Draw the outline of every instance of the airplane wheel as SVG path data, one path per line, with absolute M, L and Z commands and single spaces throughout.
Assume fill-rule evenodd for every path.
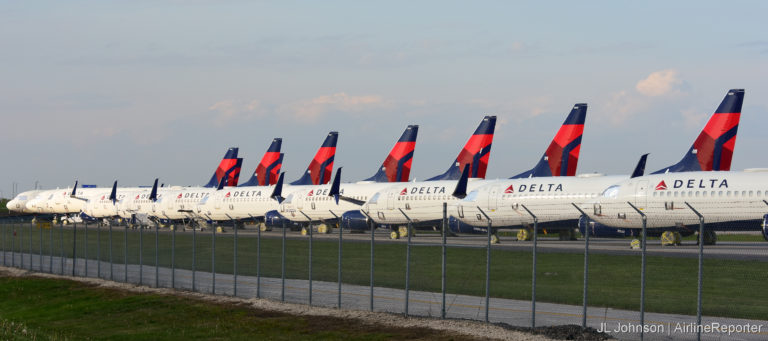
M 681 236 L 679 232 L 667 231 L 666 231 L 662 233 L 661 238 L 661 242 L 662 246 L 679 245 L 680 245 L 681 241 Z
M 717 236 L 715 232 L 716 231 L 706 230 L 705 229 L 703 237 L 704 241 L 704 245 L 715 245 L 717 241 Z M 697 239 L 697 245 L 698 243 L 698 237 Z
M 392 231 L 390 234 L 390 238 L 394 240 L 399 239 L 399 235 L 398 231 Z
M 319 224 L 317 228 L 317 232 L 321 234 L 325 234 L 329 233 L 329 229 L 328 225 L 324 224 Z
M 304 227 L 302 227 L 301 230 L 301 235 L 303 236 L 307 236 L 308 234 L 308 229 Z
M 633 239 L 630 244 L 631 249 L 640 249 L 641 245 L 641 241 L 638 239 Z
M 491 244 L 499 244 L 500 242 L 500 241 L 497 235 L 496 234 L 492 234 L 491 237 Z
M 68 223 L 68 220 L 62 220 L 62 224 L 64 225 L 68 225 L 69 221 Z
M 404 238 L 408 236 L 409 231 L 407 226 L 399 226 L 397 231 L 399 235 L 400 238 Z
M 518 241 L 528 241 L 532 240 L 533 229 L 529 227 L 525 227 L 525 228 L 520 229 L 517 234 L 517 237 Z
M 258 228 L 263 232 L 267 231 L 271 231 L 272 229 L 268 227 L 267 226 L 265 223 L 259 223 L 259 224 Z

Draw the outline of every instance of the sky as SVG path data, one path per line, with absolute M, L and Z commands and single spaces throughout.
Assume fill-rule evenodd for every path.
M 14 182 L 22 190 L 71 186 L 75 182 L 108 186 L 116 179 L 123 185 L 148 185 L 157 177 L 169 185 L 203 185 L 229 146 L 238 146 L 244 160 L 241 181 L 248 179 L 273 138 L 282 137 L 286 180 L 299 178 L 329 130 L 340 132 L 335 166 L 343 166 L 345 182 L 371 177 L 408 124 L 420 125 L 411 179 L 424 179 L 446 170 L 485 114 L 499 116 L 486 178 L 507 178 L 534 166 L 575 102 L 589 104 L 578 173 L 630 174 L 641 154 L 650 153 L 647 170 L 656 170 L 680 160 L 729 89 L 747 89 L 732 169 L 768 167 L 763 147 L 768 144 L 764 126 L 768 125 L 768 1 L 598 1 L 594 2 L 312 1 L 0 1 L 0 146 L 5 151 L 0 172 L 0 197 L 11 197 Z

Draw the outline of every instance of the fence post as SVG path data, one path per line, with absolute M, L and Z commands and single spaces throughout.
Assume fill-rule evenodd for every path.
M 110 224 L 109 229 L 109 253 L 110 273 L 110 281 L 114 280 L 113 273 L 114 264 L 113 261 L 113 238 L 112 227 Z
M 100 250 L 101 236 L 100 238 L 101 231 L 100 227 L 97 223 L 97 243 L 96 247 L 97 257 L 97 277 L 101 279 L 101 255 Z
M 534 329 L 535 328 L 536 306 L 536 286 L 537 254 L 537 245 L 538 223 L 538 219 L 526 206 L 521 204 L 521 206 L 526 210 L 528 214 L 532 216 L 534 221 L 533 235 L 532 256 L 533 260 L 532 263 L 532 317 L 531 328 Z
M 64 244 L 63 240 L 64 236 L 63 225 L 60 221 L 59 223 L 60 229 L 60 258 L 60 275 L 64 275 Z
M 155 288 L 159 288 L 159 226 L 157 222 L 155 222 L 155 265 Z
M 339 232 L 338 249 L 338 263 L 337 268 L 338 266 L 337 280 L 338 284 L 337 305 L 338 310 L 341 308 L 342 286 L 342 251 L 343 233 L 343 229 L 341 225 L 341 221 L 340 221 L 338 216 L 331 210 L 328 211 L 335 217 L 336 221 L 337 220 Z
M 447 214 L 447 202 L 443 202 L 442 232 L 442 241 L 441 246 L 442 250 L 441 273 L 441 289 L 442 293 L 441 308 L 441 319 L 445 319 L 446 315 L 446 255 L 447 257 L 446 250 L 447 234 L 448 230 L 447 225 L 448 225 Z
M 213 227 L 212 230 L 212 262 L 211 266 L 212 282 L 212 294 L 215 295 L 216 274 L 215 267 L 215 251 L 216 231 L 217 227 Z M 212 220 L 211 220 L 209 216 L 209 220 L 214 221 Z
M 375 227 L 375 223 L 368 214 L 368 213 L 360 209 L 360 212 L 364 214 L 368 219 L 368 224 L 371 231 L 370 238 L 370 306 L 369 308 L 372 312 L 374 308 L 374 247 L 375 239 L 374 235 Z
M 582 324 L 582 328 L 586 328 L 587 324 L 587 317 L 588 295 L 588 279 L 589 257 L 589 240 L 590 236 L 587 222 L 584 228 L 585 234 L 584 233 L 585 241 L 584 257 L 583 290 L 583 301 Z M 580 208 L 574 203 L 571 203 L 574 208 L 580 212 L 582 218 L 588 218 L 587 214 Z M 642 323 L 642 317 L 641 319 L 641 325 Z M 641 338 L 642 336 L 642 330 L 641 332 Z
M 173 226 L 172 231 L 172 239 L 171 258 L 171 262 L 172 270 L 171 274 L 172 278 L 171 279 L 172 289 L 175 289 L 175 242 L 176 230 L 176 226 Z
M 282 244 L 281 267 L 281 301 L 285 302 L 285 288 L 286 266 L 286 228 L 287 230 L 286 224 L 286 220 L 284 217 L 282 220 L 283 235 L 282 233 Z
M 124 282 L 127 283 L 128 281 L 128 246 L 127 242 L 128 236 L 128 227 L 126 226 L 124 230 Z M 141 228 L 141 226 L 138 227 Z
M 234 233 L 234 241 L 233 264 L 233 296 L 237 297 L 237 249 L 238 251 L 237 239 L 238 231 L 237 224 L 234 218 L 233 218 L 227 214 L 224 214 L 232 221 Z
M 15 245 L 16 233 L 15 224 L 11 224 L 12 233 L 11 236 L 12 237 L 11 242 L 11 266 L 15 268 Z
M 54 226 L 52 223 L 49 229 L 49 273 L 53 274 L 53 267 L 52 269 L 53 259 L 53 243 L 54 245 L 53 236 Z
M 5 224 L 0 224 L 0 234 L 2 235 L 2 239 L 3 259 L 3 266 L 7 266 L 6 257 L 6 231 L 7 229 Z
M 76 235 L 77 229 L 77 223 L 73 223 L 73 243 L 72 264 L 72 276 L 75 277 L 76 275 L 76 261 L 77 257 L 76 248 L 77 242 L 76 244 L 77 233 Z
M 260 278 L 261 280 L 260 271 L 261 249 L 261 227 L 258 223 L 258 220 L 250 214 L 249 215 L 257 224 L 257 251 L 256 268 L 257 280 L 256 297 L 260 299 Z
M 486 293 L 485 302 L 485 322 L 489 322 L 489 307 L 490 285 L 490 274 L 491 252 L 491 243 L 492 225 L 492 221 L 488 215 L 478 206 L 477 207 L 478 209 L 488 221 L 487 234 L 487 245 L 486 249 L 487 253 L 486 258 L 486 285 L 485 289 Z
M 139 229 L 139 286 L 143 285 L 143 231 L 144 227 L 142 224 Z
M 406 215 L 402 209 L 398 208 L 398 209 L 408 222 L 407 246 L 406 249 L 406 263 L 405 286 L 404 313 L 405 317 L 408 317 L 409 313 L 409 289 L 410 267 L 411 241 L 412 223 L 411 219 Z
M 41 272 L 45 271 L 43 269 L 43 230 L 42 226 L 39 226 L 39 271 Z
M 29 270 L 32 271 L 33 269 L 33 263 L 32 238 L 33 232 L 32 228 L 32 224 L 29 224 L 29 251 Z
M 640 310 L 640 322 L 641 326 L 640 335 L 641 341 L 644 337 L 644 323 L 645 301 L 646 277 L 646 255 L 647 227 L 647 216 L 643 212 L 630 202 L 626 203 L 635 210 L 641 217 L 642 221 L 641 244 L 642 244 L 641 259 L 641 290 L 640 297 L 641 295 Z
M 698 242 L 699 246 L 698 261 L 698 275 L 697 298 L 697 340 L 701 341 L 701 333 L 702 305 L 703 271 L 703 256 L 704 234 L 703 236 L 704 228 L 704 216 L 702 215 L 687 202 L 684 203 L 698 216 L 699 220 L 699 231 Z
M 17 227 L 19 238 L 19 246 L 20 264 L 20 268 L 24 269 L 24 263 L 23 240 L 23 228 L 20 222 L 19 224 L 18 222 Z
M 88 277 L 88 226 L 87 222 L 85 222 L 84 229 L 84 271 L 85 277 Z
M 298 211 L 308 219 L 309 246 L 308 253 L 309 254 L 308 267 L 308 298 L 309 306 L 312 306 L 312 256 L 313 236 L 312 219 L 302 211 L 300 210 Z
M 194 226 L 192 226 L 193 245 L 192 248 L 192 291 L 195 292 L 196 290 L 196 230 Z

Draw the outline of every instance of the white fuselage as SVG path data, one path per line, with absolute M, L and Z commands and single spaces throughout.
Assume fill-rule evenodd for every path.
M 374 222 L 381 224 L 407 224 L 408 220 L 405 215 L 414 223 L 430 222 L 442 219 L 443 203 L 450 205 L 460 200 L 452 195 L 457 184 L 457 180 L 442 180 L 440 181 L 429 181 L 391 184 L 386 188 L 374 194 L 363 206 L 361 210 L 367 213 Z M 489 182 L 489 180 L 475 179 L 469 179 L 467 186 L 467 193 Z
M 199 215 L 207 219 L 218 221 L 234 219 L 240 220 L 264 217 L 265 213 L 278 208 L 278 201 L 270 197 L 274 191 L 275 185 L 264 186 L 226 187 L 218 191 L 213 191 L 210 195 L 197 200 L 196 204 L 195 212 Z M 283 194 L 287 190 L 291 190 L 292 186 L 283 185 Z
M 332 184 L 325 185 L 314 185 L 292 186 L 290 194 L 287 195 L 285 201 L 279 205 L 279 210 L 280 214 L 292 221 L 303 222 L 323 220 L 328 220 L 340 218 L 343 213 L 350 211 L 356 211 L 361 209 L 361 205 L 339 199 L 338 204 L 335 199 L 329 195 Z M 368 182 L 364 182 L 340 184 L 339 189 L 340 195 L 356 200 L 364 202 L 377 192 L 391 187 L 396 183 L 382 182 Z M 408 183 L 401 183 L 399 184 L 405 185 Z M 309 220 L 305 215 L 309 216 Z
M 42 190 L 30 190 L 32 191 L 27 191 L 17 194 L 13 199 L 6 203 L 6 206 L 10 211 L 24 213 L 31 213 L 33 212 L 26 207 L 27 203 L 36 197 Z
M 531 211 L 537 218 L 539 222 L 547 222 L 577 219 L 582 215 L 572 204 L 580 205 L 599 196 L 605 188 L 628 178 L 628 176 L 604 176 L 597 174 L 589 174 L 570 177 L 541 177 L 497 180 L 491 181 L 471 192 L 463 200 L 453 203 L 449 209 L 449 214 L 462 222 L 475 226 L 487 226 L 488 221 L 478 207 L 491 219 L 492 225 L 499 227 L 533 224 L 533 218 L 525 208 Z
M 660 228 L 683 225 L 699 225 L 699 219 L 691 207 L 704 216 L 705 223 L 716 223 L 751 220 L 762 220 L 764 214 L 768 213 L 768 204 L 763 200 L 768 200 L 768 172 L 724 172 L 691 172 L 650 175 L 629 179 L 609 187 L 597 198 L 591 202 L 583 204 L 583 208 L 592 219 L 604 225 L 620 228 L 642 228 L 642 217 L 627 203 L 631 203 L 647 215 L 647 228 Z

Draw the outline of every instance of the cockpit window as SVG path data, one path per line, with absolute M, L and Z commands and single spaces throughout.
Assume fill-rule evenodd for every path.
M 602 197 L 607 198 L 616 198 L 618 194 L 620 186 L 616 185 L 613 185 L 604 190 L 602 194 Z
M 374 194 L 369 201 L 369 204 L 377 204 L 378 199 L 380 195 L 378 192 Z
M 463 201 L 472 202 L 476 201 L 478 195 L 478 191 L 476 190 L 472 191 L 463 199 Z

